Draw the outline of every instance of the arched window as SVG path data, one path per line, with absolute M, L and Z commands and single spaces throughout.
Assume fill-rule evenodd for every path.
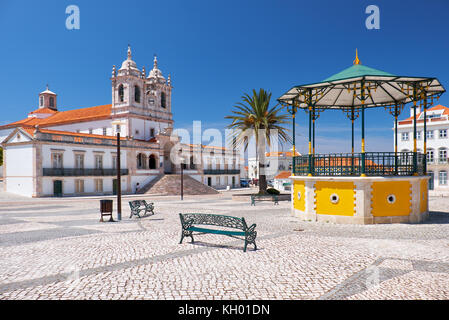
M 119 101 L 122 102 L 124 101 L 124 87 L 122 83 L 119 87 L 118 92 L 119 97 Z
M 43 104 L 44 99 L 43 101 L 43 96 L 40 96 L 40 106 L 43 106 L 44 102 Z
M 155 154 L 154 156 L 153 154 L 149 156 L 149 169 L 156 169 L 157 167 L 156 159 Z
M 50 97 L 49 104 L 50 107 L 54 107 L 54 98 L 52 97 Z
M 137 169 L 145 169 L 146 167 L 146 156 L 143 154 L 139 153 L 137 156 Z
M 135 96 L 135 102 L 141 103 L 140 102 L 140 97 L 141 95 L 139 86 L 136 85 L 134 89 L 135 89 L 135 93 L 134 98 Z
M 166 96 L 164 92 L 161 92 L 161 106 L 162 108 L 166 108 Z

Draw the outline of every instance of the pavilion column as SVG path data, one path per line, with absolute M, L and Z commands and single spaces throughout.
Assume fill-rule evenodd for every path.
M 394 146 L 395 158 L 394 162 L 395 166 L 395 173 L 397 176 L 398 172 L 398 107 L 399 106 L 395 105 L 395 114 L 394 112 L 395 118 L 395 137 Z
M 423 145 L 424 159 L 424 175 L 428 174 L 427 173 L 427 96 L 425 96 L 424 101 L 424 120 L 423 135 L 424 147 Z
M 365 170 L 365 107 L 364 105 L 365 101 L 364 92 L 364 88 L 365 84 L 363 79 L 361 82 L 361 104 L 362 102 L 361 111 L 361 123 L 362 121 L 361 128 L 362 126 L 361 135 L 361 175 L 362 177 L 366 177 Z
M 292 129 L 293 139 L 292 144 L 293 142 L 292 153 L 292 176 L 295 176 L 296 171 L 295 158 L 296 153 L 295 138 L 295 115 L 296 111 L 293 105 L 292 110 L 292 123 L 293 127 Z
M 312 176 L 312 135 L 312 108 L 310 105 L 308 109 L 309 111 L 309 140 L 308 145 L 309 143 L 308 158 L 308 176 Z
M 354 137 L 354 122 L 355 118 L 354 107 L 353 105 L 351 108 L 351 147 L 351 174 L 354 174 L 354 152 L 355 148 Z
M 413 110 L 414 108 L 413 115 L 413 175 L 417 175 L 417 131 L 416 114 L 417 116 L 416 107 L 417 99 L 416 84 L 414 84 L 413 89 Z

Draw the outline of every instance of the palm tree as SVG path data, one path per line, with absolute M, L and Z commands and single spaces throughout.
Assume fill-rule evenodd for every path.
M 282 108 L 278 105 L 271 107 L 269 106 L 271 97 L 271 93 L 261 89 L 257 93 L 254 88 L 251 96 L 245 93 L 242 97 L 242 102 L 237 103 L 232 111 L 233 115 L 224 117 L 233 121 L 227 128 L 234 129 L 232 135 L 232 146 L 235 148 L 243 145 L 247 151 L 249 141 L 254 138 L 256 145 L 256 156 L 258 160 L 259 174 L 259 194 L 266 194 L 267 186 L 266 176 L 264 170 L 266 146 L 271 147 L 272 134 L 272 130 L 277 130 L 277 137 L 280 144 L 291 140 L 286 131 L 290 131 L 282 126 L 290 123 L 288 114 L 282 113 Z

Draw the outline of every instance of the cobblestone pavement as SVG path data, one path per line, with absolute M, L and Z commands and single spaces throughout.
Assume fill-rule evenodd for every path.
M 99 223 L 99 199 L 23 199 L 0 195 L 0 299 L 449 299 L 449 219 L 448 198 L 431 198 L 430 204 L 432 212 L 430 221 L 424 224 L 373 225 L 363 226 L 337 225 L 326 223 L 301 222 L 290 215 L 290 202 L 280 202 L 279 207 L 267 202 L 259 202 L 255 207 L 246 202 L 231 201 L 231 193 L 225 192 L 216 196 L 188 196 L 181 202 L 178 197 L 154 197 L 156 215 L 141 219 L 129 218 L 128 197 L 123 200 L 123 218 L 121 222 Z M 180 231 L 179 212 L 204 212 L 245 217 L 248 223 L 257 223 L 257 251 L 242 252 L 243 241 L 218 235 L 198 235 L 193 244 L 188 237 L 179 245 Z

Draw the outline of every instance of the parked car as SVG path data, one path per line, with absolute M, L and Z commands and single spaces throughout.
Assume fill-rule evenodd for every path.
M 243 187 L 249 187 L 249 180 L 243 179 L 241 179 L 240 182 L 240 186 Z

